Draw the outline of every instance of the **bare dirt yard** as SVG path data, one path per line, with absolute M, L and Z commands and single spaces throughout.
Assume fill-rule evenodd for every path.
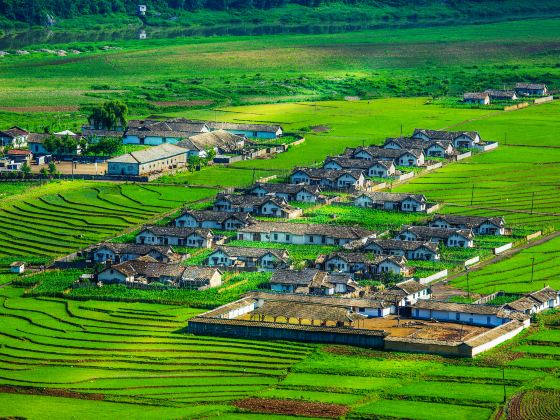
M 73 174 L 101 175 L 105 174 L 107 170 L 107 163 L 97 163 L 97 165 L 94 163 L 74 163 L 74 168 L 72 169 L 73 163 L 65 160 L 60 162 L 56 162 L 56 166 L 58 171 L 63 174 Z M 31 167 L 33 173 L 39 173 L 43 167 L 48 169 L 48 165 L 38 165 L 32 164 Z

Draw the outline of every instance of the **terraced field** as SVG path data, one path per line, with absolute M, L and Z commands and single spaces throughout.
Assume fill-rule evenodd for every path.
M 9 286 L 0 290 L 0 403 L 0 416 L 21 416 L 40 419 L 45 409 L 63 419 L 93 409 L 100 412 L 100 419 L 125 415 L 129 418 L 213 418 L 219 415 L 225 418 L 259 418 L 258 414 L 243 411 L 235 405 L 249 397 L 272 402 L 266 408 L 285 407 L 288 399 L 295 414 L 305 414 L 306 402 L 320 404 L 321 416 L 328 417 L 342 408 L 350 419 L 389 416 L 418 419 L 445 418 L 488 419 L 499 407 L 503 399 L 502 369 L 483 359 L 477 361 L 450 359 L 434 356 L 390 353 L 340 346 L 321 346 L 297 343 L 252 341 L 187 335 L 183 332 L 188 319 L 201 311 L 183 306 L 23 297 L 23 290 Z M 507 398 L 536 387 L 551 391 L 560 387 L 555 366 L 536 367 L 517 362 L 524 360 L 556 361 L 559 355 L 525 353 L 524 347 L 540 347 L 560 341 L 559 331 L 549 327 L 533 334 L 507 351 L 516 354 L 505 369 Z M 558 322 L 558 314 L 549 318 Z
M 191 202 L 209 197 L 216 192 L 211 189 L 197 189 L 182 187 L 153 185 L 145 186 L 138 184 L 106 184 L 79 182 L 61 182 L 30 189 L 8 197 L 0 205 L 0 258 L 9 259 L 24 259 L 29 262 L 47 260 L 53 257 L 70 253 L 85 246 L 110 237 L 132 226 L 140 224 Z

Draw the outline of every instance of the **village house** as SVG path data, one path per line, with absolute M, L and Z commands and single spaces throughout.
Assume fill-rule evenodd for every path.
M 450 215 L 438 215 L 428 222 L 429 226 L 433 227 L 451 229 L 471 229 L 475 234 L 484 235 L 504 235 L 506 232 L 505 225 L 505 221 L 503 217 L 486 217 L 472 216 Z
M 269 242 L 299 245 L 326 245 L 341 246 L 347 243 L 360 239 L 364 239 L 368 237 L 375 236 L 376 232 L 370 231 L 360 227 L 320 224 L 289 223 L 277 222 L 260 221 L 238 230 L 237 240 Z
M 281 126 L 276 125 L 254 124 L 233 123 L 225 122 L 205 122 L 211 131 L 223 130 L 233 134 L 244 136 L 248 138 L 271 139 L 277 138 L 283 136 L 283 130 Z
M 429 300 L 432 296 L 430 287 L 411 279 L 400 282 L 389 288 L 375 294 L 374 297 L 381 300 L 385 300 L 394 303 L 396 307 L 402 307 L 414 305 L 419 300 Z
M 381 192 L 366 192 L 357 196 L 354 200 L 354 206 L 359 207 L 386 210 L 393 210 L 405 212 L 426 212 L 428 205 L 425 195 L 419 194 L 395 193 Z
M 330 272 L 336 272 L 345 273 L 367 278 L 385 273 L 406 276 L 412 275 L 414 268 L 407 266 L 407 261 L 405 257 L 391 255 L 371 256 L 364 253 L 348 252 L 336 252 L 326 256 L 324 255 L 318 257 L 315 262 L 315 267 Z
M 413 318 L 451 322 L 490 327 L 495 327 L 506 323 L 513 320 L 522 321 L 527 327 L 530 322 L 530 317 L 522 312 L 507 310 L 500 306 L 496 306 L 479 304 L 472 304 L 445 302 L 420 299 L 412 307 L 411 314 Z
M 276 183 L 257 183 L 246 190 L 246 194 L 254 195 L 258 197 L 273 196 L 284 200 L 288 202 L 293 201 L 311 203 L 322 203 L 326 202 L 326 197 L 321 194 L 321 188 L 317 185 L 296 184 Z
M 304 269 L 302 270 L 276 270 L 272 276 L 270 282 L 270 287 L 272 291 L 286 293 L 298 293 L 320 295 L 349 294 L 354 294 L 362 289 L 349 275 L 329 273 L 315 269 Z
M 176 262 L 181 259 L 179 255 L 175 253 L 171 246 L 137 244 L 135 243 L 113 243 L 105 242 L 92 247 L 87 250 L 88 259 L 96 263 L 103 263 L 110 261 L 117 264 L 123 262 L 138 259 L 139 257 L 148 256 L 159 262 L 165 263 Z
M 524 96 L 546 96 L 548 93 L 548 89 L 546 85 L 541 83 L 516 83 L 515 92 L 516 90 L 517 95 Z
M 181 277 L 177 282 L 177 285 L 181 288 L 192 290 L 205 290 L 209 288 L 219 287 L 222 283 L 222 273 L 219 269 L 214 267 L 194 266 L 185 267 L 185 269 Z
M 385 239 L 369 238 L 365 241 L 357 241 L 345 245 L 345 248 L 362 252 L 371 252 L 375 255 L 390 255 L 403 256 L 410 260 L 436 261 L 440 259 L 438 244 L 431 242 L 406 241 L 395 239 Z
M 417 167 L 425 165 L 425 156 L 422 149 L 388 149 L 377 146 L 366 146 L 368 147 L 347 148 L 343 155 L 353 159 L 361 159 L 371 161 L 382 160 L 394 162 L 395 165 L 409 167 Z
M 107 174 L 116 176 L 120 175 L 139 176 L 159 172 L 163 172 L 183 167 L 186 165 L 187 158 L 184 149 L 171 144 L 161 144 L 161 145 L 146 149 L 125 154 L 108 160 L 108 167 Z
M 344 170 L 332 170 L 313 168 L 295 168 L 290 177 L 290 183 L 295 184 L 318 185 L 325 189 L 332 189 L 336 190 L 343 189 L 361 189 L 366 186 L 366 182 L 363 170 L 342 169 Z
M 507 309 L 523 312 L 528 315 L 532 315 L 540 312 L 560 306 L 560 297 L 559 292 L 546 285 L 543 289 L 530 293 L 526 294 L 521 298 L 509 303 L 504 306 Z
M 211 230 L 207 229 L 179 227 L 173 226 L 144 226 L 136 236 L 136 243 L 150 245 L 171 245 L 188 247 L 193 248 L 211 248 L 214 242 L 218 243 L 218 238 L 214 236 Z
M 207 258 L 207 265 L 213 267 L 221 267 L 244 268 L 260 270 L 271 270 L 281 268 L 289 268 L 289 255 L 287 250 L 283 249 L 243 247 L 226 246 L 222 246 L 213 251 Z
M 439 130 L 415 129 L 412 138 L 428 141 L 441 140 L 451 141 L 453 145 L 456 149 L 461 148 L 473 148 L 477 144 L 481 142 L 481 138 L 478 132 L 455 132 Z
M 0 147 L 4 147 L 19 148 L 27 146 L 27 140 L 29 133 L 25 130 L 16 126 L 9 128 L 9 129 L 0 131 Z
M 206 133 L 210 131 L 207 125 L 203 122 L 195 122 L 180 118 L 165 121 L 145 120 L 132 120 L 128 122 L 128 127 L 123 136 L 123 144 L 129 144 L 148 145 L 155 146 L 169 143 L 175 144 L 182 140 L 201 133 Z
M 158 262 L 151 258 L 145 256 L 138 259 L 128 261 L 113 265 L 109 263 L 106 266 L 97 276 L 97 280 L 103 283 L 143 283 L 147 284 L 156 282 L 166 284 L 174 284 L 180 280 L 185 268 L 179 264 L 173 264 Z
M 58 134 L 36 133 L 29 133 L 27 140 L 28 148 L 35 156 L 48 155 L 54 154 L 57 155 L 76 156 L 81 154 L 81 148 L 79 142 L 83 136 L 77 135 L 67 135 L 75 140 L 76 144 L 71 150 L 57 150 L 49 151 L 45 146 L 45 141 L 49 138 L 53 136 L 60 138 L 68 134 Z
M 122 139 L 124 132 L 123 130 L 111 130 L 97 129 L 86 125 L 82 127 L 81 132 L 82 136 L 92 141 L 97 141 L 103 138 L 117 138 Z
M 33 157 L 33 153 L 29 150 L 19 149 L 10 149 L 6 154 L 8 160 L 12 161 L 17 164 L 19 163 L 23 164 L 24 163 L 30 163 Z
M 175 145 L 187 149 L 187 156 L 197 156 L 201 158 L 206 158 L 208 150 L 213 150 L 218 154 L 240 154 L 245 146 L 245 138 L 228 132 L 223 130 L 216 130 L 218 131 L 206 132 L 192 136 L 180 141 Z
M 518 99 L 518 98 L 515 91 L 511 90 L 501 90 L 489 89 L 484 92 L 485 93 L 489 95 L 491 100 L 504 101 L 514 101 Z
M 471 229 L 452 229 L 438 228 L 426 226 L 407 226 L 405 225 L 395 239 L 398 239 L 408 241 L 430 241 L 436 243 L 440 242 L 449 247 L 455 247 L 470 248 L 474 247 L 474 235 Z
M 252 195 L 222 194 L 218 194 L 214 202 L 213 209 L 215 211 L 235 213 L 248 213 L 259 216 L 274 217 L 291 219 L 302 215 L 302 210 L 289 205 L 284 199 L 268 196 L 260 197 Z
M 18 261 L 10 264 L 10 273 L 17 274 L 23 274 L 25 271 L 25 263 L 20 261 Z
M 488 93 L 482 92 L 468 92 L 463 94 L 463 102 L 468 103 L 480 104 L 485 105 L 489 105 L 491 101 L 490 99 L 490 95 Z
M 450 140 L 433 140 L 427 141 L 411 138 L 387 138 L 383 146 L 386 149 L 402 149 L 407 150 L 411 149 L 415 150 L 422 149 L 426 157 L 434 157 L 445 158 L 454 155 L 456 152 Z
M 198 211 L 196 210 L 187 210 L 174 220 L 175 227 L 199 228 L 232 231 L 245 227 L 251 223 L 254 223 L 254 220 L 250 214 L 245 212 L 232 213 L 230 212 L 205 210 Z
M 323 169 L 332 170 L 362 170 L 367 177 L 379 177 L 386 178 L 395 174 L 396 169 L 393 161 L 381 160 L 372 161 L 363 159 L 352 159 L 340 156 L 342 157 L 327 157 L 323 165 Z

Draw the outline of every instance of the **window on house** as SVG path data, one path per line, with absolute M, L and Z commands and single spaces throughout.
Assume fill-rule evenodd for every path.
M 455 316 L 456 320 L 460 320 L 460 313 L 456 313 Z
M 286 236 L 285 235 L 287 241 L 289 241 L 291 237 L 290 236 L 288 233 Z

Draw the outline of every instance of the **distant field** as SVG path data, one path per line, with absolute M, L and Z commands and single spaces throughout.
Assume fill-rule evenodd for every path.
M 181 207 L 187 203 L 209 197 L 216 192 L 210 189 L 152 185 L 148 187 L 135 184 L 109 184 L 75 181 L 49 183 L 40 187 L 28 188 L 24 185 L 0 203 L 0 259 L 7 260 L 23 259 L 29 262 L 45 262 L 53 257 L 64 255 L 101 240 L 109 238 L 131 226 L 139 224 L 174 209 Z
M 466 90 L 476 90 L 513 84 L 520 79 L 541 80 L 553 85 L 560 84 L 560 70 L 555 52 L 558 47 L 559 19 L 531 19 L 494 24 L 405 29 L 382 29 L 364 32 L 312 35 L 274 35 L 263 37 L 241 37 L 187 38 L 111 42 L 119 51 L 101 51 L 100 47 L 108 43 L 86 44 L 95 51 L 67 57 L 54 57 L 48 54 L 4 57 L 0 63 L 0 129 L 21 121 L 21 114 L 26 114 L 26 125 L 38 129 L 47 124 L 77 130 L 86 119 L 76 109 L 109 98 L 121 98 L 128 102 L 133 115 L 167 114 L 179 111 L 190 112 L 192 107 L 179 105 L 191 101 L 211 101 L 219 106 L 246 104 L 338 99 L 348 96 L 367 98 L 394 96 L 459 96 Z M 79 42 L 61 48 L 85 47 Z M 25 91 L 20 85 L 23 78 L 26 82 Z

